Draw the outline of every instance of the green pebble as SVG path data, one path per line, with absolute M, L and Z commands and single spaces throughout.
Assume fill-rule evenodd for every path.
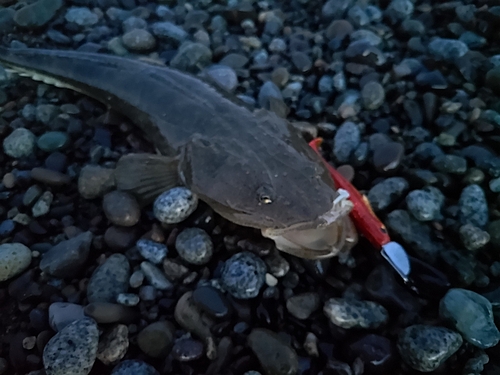
M 37 139 L 37 146 L 42 150 L 48 152 L 53 152 L 64 148 L 68 145 L 69 141 L 69 137 L 67 133 L 62 132 L 58 131 L 51 131 L 45 133 Z

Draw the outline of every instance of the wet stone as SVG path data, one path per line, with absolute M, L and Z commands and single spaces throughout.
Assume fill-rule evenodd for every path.
M 134 29 L 122 35 L 122 41 L 124 46 L 129 50 L 135 52 L 143 52 L 151 50 L 156 46 L 156 40 L 153 35 L 146 30 L 142 29 Z
M 279 88 L 271 81 L 266 81 L 261 87 L 259 91 L 258 98 L 258 103 L 261 108 L 269 109 L 271 100 L 276 99 L 280 101 L 284 99 Z
M 444 60 L 453 61 L 461 57 L 466 54 L 469 50 L 466 44 L 461 41 L 452 39 L 439 38 L 435 38 L 429 43 L 428 48 L 429 52 L 437 58 Z
M 93 199 L 104 196 L 104 195 L 112 190 L 115 186 L 115 181 L 113 171 L 112 169 L 104 168 L 99 166 L 87 165 L 81 169 L 78 181 L 78 190 L 81 196 L 86 199 Z
M 170 22 L 166 21 L 164 22 L 157 22 L 152 25 L 152 32 L 158 39 L 180 43 L 189 37 L 188 33 L 185 30 L 178 26 Z
M 104 302 L 96 302 L 88 304 L 84 307 L 84 311 L 86 315 L 94 319 L 97 323 L 101 324 L 118 323 L 130 324 L 138 318 L 137 313 L 134 309 L 123 305 Z
M 459 199 L 459 219 L 462 224 L 471 224 L 483 230 L 488 223 L 489 216 L 488 205 L 483 189 L 479 185 L 473 184 L 463 189 Z
M 55 171 L 49 169 L 36 167 L 31 170 L 31 178 L 34 180 L 49 186 L 63 186 L 68 184 L 71 182 L 71 178 L 68 175 Z
M 439 327 L 423 325 L 414 325 L 406 328 L 399 334 L 397 346 L 404 362 L 417 371 L 426 372 L 430 372 L 435 370 L 459 349 L 463 341 L 461 336 L 455 332 L 443 327 Z
M 317 310 L 320 306 L 320 297 L 318 293 L 312 292 L 307 292 L 290 297 L 286 302 L 286 307 L 289 313 L 298 319 L 303 320 L 308 319 L 311 314 Z
M 110 226 L 106 231 L 104 236 L 104 240 L 106 244 L 111 250 L 118 251 L 126 250 L 132 247 L 135 243 L 138 236 L 136 231 L 126 227 Z
M 201 265 L 208 263 L 212 257 L 213 253 L 213 244 L 211 238 L 204 230 L 197 228 L 187 228 L 177 235 L 175 245 L 176 249 L 180 257 L 190 264 Z
M 160 321 L 152 323 L 143 329 L 137 336 L 137 343 L 140 349 L 147 355 L 154 358 L 164 358 L 171 351 L 175 336 L 175 327 L 170 322 L 164 321 Z
M 84 7 L 73 7 L 68 9 L 65 15 L 65 18 L 67 22 L 76 24 L 83 27 L 87 26 L 91 26 L 95 25 L 98 21 L 99 17 L 88 8 Z
M 198 205 L 198 200 L 197 196 L 187 189 L 183 187 L 175 187 L 161 194 L 155 201 L 153 207 L 154 216 L 161 222 L 167 224 L 174 224 L 182 222 L 190 216 L 196 209 Z
M 57 12 L 63 5 L 63 0 L 38 0 L 38 1 L 23 7 L 14 13 L 14 21 L 19 26 L 27 28 L 37 28 L 45 25 L 54 18 Z
M 129 280 L 130 287 L 135 288 L 137 288 L 141 286 L 144 280 L 144 273 L 140 270 L 136 270 L 138 271 L 134 271 L 130 277 Z
M 391 205 L 396 202 L 405 194 L 409 187 L 408 182 L 404 178 L 400 177 L 390 177 L 377 184 L 370 189 L 367 195 L 368 200 L 369 200 L 372 207 L 375 212 L 381 211 L 387 209 Z
M 50 207 L 52 203 L 53 199 L 53 194 L 49 191 L 45 191 L 40 197 L 32 207 L 32 213 L 34 218 L 39 217 L 45 215 L 50 212 Z
M 101 265 L 96 269 L 90 278 L 87 288 L 87 297 L 89 302 L 116 302 L 117 296 L 121 293 L 126 293 L 129 285 L 130 271 L 130 266 L 127 258 L 121 254 L 113 254 Z
M 301 72 L 305 72 L 309 71 L 312 67 L 313 62 L 307 54 L 303 52 L 297 51 L 293 52 L 292 52 L 291 56 L 292 62 L 297 70 Z
M 460 238 L 466 249 L 471 251 L 475 251 L 483 247 L 490 241 L 490 237 L 489 233 L 478 228 L 470 224 L 466 224 L 460 227 L 459 232 Z
M 61 242 L 54 246 L 47 252 L 43 256 L 39 266 L 42 271 L 50 275 L 61 278 L 74 277 L 80 270 L 87 260 L 93 237 L 91 232 L 84 232 L 70 239 Z
M 140 302 L 140 298 L 137 294 L 129 293 L 119 293 L 116 299 L 116 302 L 122 305 L 127 306 L 135 306 Z
M 32 257 L 31 249 L 20 243 L 6 243 L 0 245 L 0 282 L 10 279 L 18 275 L 28 268 L 31 263 Z
M 53 302 L 49 307 L 48 313 L 49 315 L 49 322 L 50 326 L 54 331 L 59 332 L 68 325 L 75 321 L 80 320 L 85 318 L 83 306 L 76 304 L 65 302 Z
M 500 340 L 500 333 L 495 324 L 493 314 L 491 302 L 483 296 L 469 290 L 457 288 L 454 288 L 449 290 L 440 303 L 439 313 L 441 318 L 450 322 L 462 335 L 466 341 L 480 348 L 485 349 L 495 346 Z
M 282 341 L 276 333 L 266 329 L 260 328 L 255 328 L 250 333 L 247 340 L 248 345 L 252 350 L 258 359 L 266 375 L 288 375 L 297 374 L 299 367 L 298 358 L 296 353 L 291 346 Z
M 57 131 L 50 131 L 52 132 L 47 132 L 42 135 L 38 138 L 36 143 L 38 148 L 46 152 L 52 152 L 63 149 L 67 146 L 69 142 L 69 138 L 68 134 L 63 132 Z
M 185 71 L 195 72 L 204 67 L 208 66 L 212 61 L 212 51 L 206 46 L 200 43 L 192 43 L 190 42 L 182 44 L 177 53 L 171 61 L 170 64 L 172 67 L 180 70 Z
M 139 205 L 134 197 L 127 193 L 119 191 L 113 191 L 106 194 L 103 199 L 103 210 L 107 218 L 115 225 L 127 227 L 134 226 L 139 221 L 141 213 Z
M 137 241 L 136 246 L 139 252 L 143 258 L 155 264 L 159 264 L 162 263 L 163 259 L 167 256 L 168 252 L 167 246 L 163 244 L 150 240 L 146 239 L 141 239 Z
M 45 370 L 48 375 L 89 375 L 96 358 L 99 337 L 99 333 L 97 325 L 93 319 L 85 318 L 71 323 L 49 340 L 43 351 L 43 361 Z
M 438 189 L 431 187 L 420 190 L 414 190 L 409 193 L 406 198 L 408 209 L 417 220 L 422 221 L 431 221 L 440 219 L 441 215 L 440 213 L 444 200 L 443 194 Z
M 224 318 L 228 316 L 231 311 L 231 306 L 225 296 L 218 290 L 210 286 L 201 286 L 196 288 L 193 292 L 192 297 L 192 301 L 203 311 L 215 318 Z
M 467 162 L 465 158 L 459 156 L 453 155 L 442 155 L 436 157 L 432 162 L 432 166 L 437 170 L 444 173 L 463 174 L 467 171 Z
M 385 92 L 383 87 L 379 82 L 371 81 L 364 85 L 361 94 L 365 108 L 369 110 L 374 110 L 380 107 L 384 103 L 385 99 Z
M 14 130 L 11 134 L 4 139 L 3 144 L 4 153 L 13 158 L 20 158 L 28 156 L 32 153 L 35 145 L 35 141 L 36 137 L 30 130 L 23 128 L 19 128 Z
M 373 334 L 369 334 L 350 344 L 348 350 L 350 358 L 360 358 L 362 361 L 366 372 L 376 374 L 387 374 L 391 373 L 396 362 L 396 355 L 394 346 L 388 338 Z
M 120 363 L 112 370 L 111 375 L 160 375 L 160 373 L 152 366 L 143 361 L 134 359 L 132 360 L 126 360 Z
M 373 153 L 373 164 L 375 168 L 378 172 L 388 174 L 398 169 L 404 157 L 405 150 L 403 145 L 398 142 L 386 142 L 374 148 Z
M 340 298 L 332 298 L 325 302 L 323 310 L 325 314 L 333 324 L 346 329 L 355 328 L 364 328 L 370 329 L 377 328 L 386 323 L 389 317 L 386 309 L 379 304 L 371 301 L 351 300 Z
M 225 262 L 221 276 L 221 281 L 223 286 L 233 297 L 241 299 L 249 299 L 254 298 L 258 295 L 261 288 L 265 282 L 266 266 L 263 260 L 256 256 L 255 254 L 246 251 L 234 255 Z
M 118 324 L 114 327 L 107 330 L 101 335 L 96 356 L 100 361 L 106 365 L 111 365 L 116 363 L 126 355 L 129 345 L 128 335 L 129 331 L 127 326 L 122 324 Z M 138 375 L 142 373 L 135 373 Z
M 230 67 L 222 65 L 211 65 L 206 71 L 207 75 L 217 84 L 224 89 L 230 92 L 234 91 L 238 85 L 238 78 L 236 72 Z
M 340 163 L 347 163 L 354 152 L 359 145 L 361 140 L 361 135 L 359 127 L 355 123 L 351 122 L 346 122 L 340 126 L 334 138 L 333 153 L 336 159 Z
M 168 280 L 159 268 L 155 267 L 152 263 L 148 262 L 141 262 L 141 269 L 144 273 L 145 277 L 151 285 L 160 290 L 169 290 L 173 288 L 173 284 Z
M 196 360 L 202 357 L 204 353 L 204 347 L 202 342 L 192 339 L 188 338 L 186 339 L 181 339 L 176 341 L 172 349 L 172 356 L 177 360 L 181 362 L 187 362 L 191 361 Z

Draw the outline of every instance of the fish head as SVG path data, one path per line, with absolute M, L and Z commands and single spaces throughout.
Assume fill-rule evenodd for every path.
M 336 189 L 334 183 L 322 162 L 303 140 L 304 147 L 292 147 L 280 157 L 268 157 L 256 150 L 251 150 L 234 144 L 230 145 L 220 143 L 214 138 L 209 139 L 200 136 L 193 140 L 187 149 L 180 166 L 180 174 L 186 185 L 221 216 L 239 225 L 261 229 L 263 236 L 273 239 L 278 249 L 305 258 L 315 259 L 335 256 L 345 247 L 346 241 L 352 237 L 346 230 L 345 220 L 352 208 L 352 204 L 346 191 Z M 276 144 L 273 151 L 278 152 L 280 145 Z

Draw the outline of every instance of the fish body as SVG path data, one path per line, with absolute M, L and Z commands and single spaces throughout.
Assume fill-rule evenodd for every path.
M 73 51 L 33 49 L 9 49 L 0 47 L 0 63 L 20 75 L 79 92 L 97 100 L 127 117 L 143 131 L 161 155 L 129 155 L 118 163 L 118 187 L 138 193 L 149 202 L 164 189 L 177 185 L 185 185 L 222 216 L 236 224 L 260 229 L 264 235 L 274 239 L 279 249 L 310 258 L 333 256 L 347 247 L 346 243 L 354 243 L 355 233 L 349 224 L 348 214 L 353 205 L 339 193 L 329 173 L 318 156 L 289 122 L 264 109 L 255 110 L 195 76 L 167 67 L 150 64 L 136 59 Z M 300 236 L 290 242 L 289 234 Z

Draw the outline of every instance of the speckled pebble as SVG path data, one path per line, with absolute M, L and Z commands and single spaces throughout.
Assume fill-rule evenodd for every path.
M 6 243 L 0 245 L 0 282 L 10 279 L 13 277 L 18 275 L 28 268 L 32 259 L 32 254 L 30 249 L 21 243 Z
M 414 190 L 409 193 L 406 198 L 406 202 L 408 209 L 417 220 L 422 221 L 430 221 L 439 219 L 441 215 L 440 213 L 444 200 L 443 194 L 436 188 L 431 187 L 429 188 L 425 188 L 421 190 Z
M 45 215 L 49 213 L 52 202 L 54 197 L 51 191 L 45 191 L 39 198 L 34 205 L 33 204 L 32 211 L 33 217 L 40 217 Z
M 122 362 L 115 367 L 111 373 L 111 375 L 160 375 L 160 373 L 152 366 L 141 360 L 134 359 L 132 360 L 126 360 Z
M 113 254 L 101 265 L 95 270 L 90 278 L 87 288 L 87 297 L 90 302 L 108 302 L 115 303 L 118 295 L 127 291 L 130 277 L 130 266 L 127 258 L 122 254 Z
M 141 239 L 137 241 L 136 246 L 139 252 L 144 259 L 149 261 L 155 264 L 160 264 L 167 255 L 168 254 L 168 250 L 166 245 L 151 240 L 145 239 Z
M 459 230 L 460 238 L 466 249 L 473 251 L 475 251 L 485 246 L 490 240 L 490 236 L 488 232 L 474 226 L 470 224 L 466 224 L 461 226 Z
M 33 152 L 35 144 L 36 137 L 30 130 L 23 128 L 19 128 L 14 130 L 11 134 L 6 137 L 3 142 L 3 147 L 5 154 L 13 158 L 20 158 L 29 156 Z
M 125 356 L 129 347 L 129 341 L 128 337 L 129 331 L 127 326 L 122 324 L 117 324 L 117 325 L 105 331 L 100 338 L 97 353 L 97 358 L 106 365 L 111 365 L 116 363 Z M 134 375 L 141 375 L 141 373 L 137 373 Z
M 459 219 L 462 224 L 471 224 L 479 228 L 484 229 L 489 220 L 489 214 L 488 205 L 484 191 L 479 185 L 474 184 L 467 186 L 463 189 L 459 199 Z
M 249 299 L 254 298 L 258 295 L 261 288 L 265 282 L 266 266 L 263 260 L 256 256 L 255 254 L 245 251 L 234 255 L 225 261 L 221 276 L 222 285 L 233 297 L 241 299 Z
M 93 319 L 85 318 L 71 323 L 49 340 L 44 349 L 43 354 L 43 361 L 45 370 L 47 375 L 88 375 L 92 368 L 96 358 L 99 337 L 99 333 L 97 325 Z
M 175 187 L 163 193 L 156 198 L 153 207 L 154 216 L 161 222 L 167 224 L 174 224 L 182 222 L 190 216 L 196 209 L 198 205 L 198 197 L 189 190 L 183 187 Z
M 361 139 L 361 135 L 360 130 L 358 125 L 352 122 L 346 122 L 340 126 L 334 138 L 333 149 L 333 153 L 336 159 L 340 163 L 347 163 L 353 153 L 360 143 Z
M 386 323 L 389 317 L 387 310 L 381 305 L 375 302 L 338 298 L 332 298 L 325 302 L 323 310 L 325 314 L 333 324 L 346 329 L 355 328 L 364 328 L 370 329 L 377 328 Z
M 146 261 L 141 263 L 141 269 L 144 273 L 145 277 L 151 285 L 160 290 L 169 290 L 173 288 L 173 284 L 168 280 L 160 269 L 156 267 L 151 263 Z
M 414 325 L 406 328 L 399 334 L 397 346 L 404 362 L 414 369 L 423 372 L 430 372 L 435 370 L 458 350 L 462 344 L 463 340 L 460 334 L 443 327 L 430 326 L 424 325 Z
M 176 249 L 180 257 L 190 264 L 201 265 L 208 263 L 213 255 L 213 244 L 211 238 L 204 230 L 197 228 L 188 228 L 179 233 L 175 243 Z
M 495 324 L 491 302 L 484 297 L 472 291 L 459 288 L 451 288 L 440 301 L 439 312 L 441 318 L 448 321 L 457 331 L 461 333 L 465 340 L 478 347 L 484 349 L 497 345 L 500 340 L 500 333 Z

